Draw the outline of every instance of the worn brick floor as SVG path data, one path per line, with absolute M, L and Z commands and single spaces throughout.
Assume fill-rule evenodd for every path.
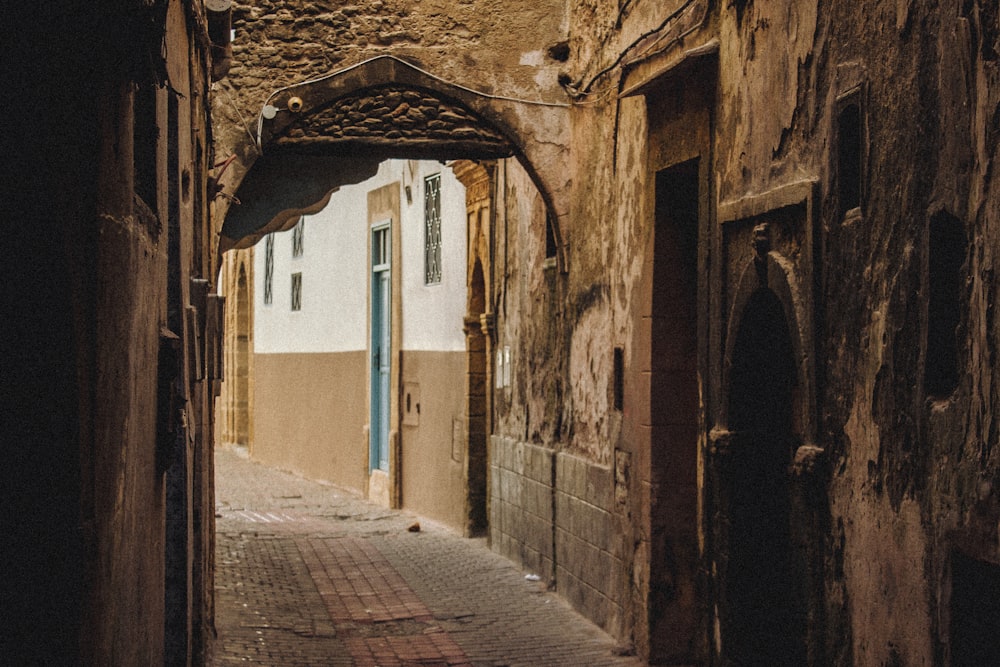
M 409 665 L 544 666 L 640 666 L 636 658 L 617 655 L 615 642 L 537 582 L 530 581 L 509 561 L 489 551 L 484 540 L 468 540 L 413 515 L 381 509 L 335 487 L 316 483 L 251 462 L 231 447 L 216 449 L 217 491 L 216 638 L 213 648 L 215 666 L 258 664 L 281 666 L 316 665 L 397 666 Z M 419 518 L 420 532 L 406 530 Z

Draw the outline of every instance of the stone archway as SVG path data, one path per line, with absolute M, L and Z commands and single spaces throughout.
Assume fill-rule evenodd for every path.
M 233 162 L 220 177 L 219 188 L 229 196 L 216 199 L 216 211 L 224 218 L 218 251 L 251 246 L 265 234 L 290 227 L 300 215 L 321 209 L 331 191 L 342 185 L 361 182 L 373 174 L 379 162 L 390 157 L 417 159 L 482 159 L 515 158 L 533 180 L 550 214 L 559 264 L 565 269 L 567 244 L 565 224 L 569 209 L 570 181 L 568 153 L 568 104 L 526 101 L 481 93 L 450 83 L 394 56 L 381 56 L 330 74 L 277 90 L 267 99 L 258 117 L 255 137 L 248 137 L 234 149 Z

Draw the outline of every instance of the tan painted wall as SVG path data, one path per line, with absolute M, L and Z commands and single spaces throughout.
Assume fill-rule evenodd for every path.
M 367 406 L 365 390 L 367 359 L 365 351 L 319 354 L 255 354 L 254 458 L 267 465 L 272 465 L 363 492 L 367 473 L 367 443 L 364 427 L 367 422 Z
M 462 352 L 404 351 L 402 355 L 402 375 L 403 381 L 401 407 L 403 418 L 401 424 L 402 504 L 404 508 L 462 530 L 465 520 L 466 485 L 464 475 L 466 448 L 464 423 L 466 354 Z M 411 394 L 410 413 L 406 411 L 407 393 Z
M 361 492 L 366 489 L 368 405 L 363 390 L 367 369 L 367 351 L 320 354 L 255 354 L 255 439 L 252 452 L 255 460 Z M 407 509 L 461 531 L 465 521 L 465 463 L 464 382 L 467 358 L 464 352 L 406 351 L 402 353 L 401 450 L 397 462 L 401 465 L 402 505 Z M 412 393 L 410 418 L 406 412 L 406 392 Z

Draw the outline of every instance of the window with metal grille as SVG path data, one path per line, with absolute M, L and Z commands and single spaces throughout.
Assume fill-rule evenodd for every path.
M 425 285 L 441 283 L 441 214 L 440 173 L 425 178 L 424 198 L 425 208 Z
M 265 259 L 264 282 L 264 304 L 267 305 L 271 304 L 273 300 L 273 279 L 274 257 L 274 234 L 268 234 L 265 238 Z
M 304 249 L 304 230 L 305 216 L 299 218 L 299 220 L 292 231 L 292 257 L 299 257 L 303 255 Z
M 302 290 L 302 276 L 301 272 L 291 274 L 291 311 L 297 311 L 301 310 Z

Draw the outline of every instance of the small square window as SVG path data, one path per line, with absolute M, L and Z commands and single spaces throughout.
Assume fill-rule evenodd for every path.
M 302 291 L 302 274 L 300 272 L 291 274 L 291 311 L 301 311 Z
M 304 250 L 304 226 L 305 218 L 303 215 L 292 230 L 292 257 L 302 257 Z
M 274 258 L 274 234 L 268 234 L 265 239 L 265 259 L 264 282 L 264 292 L 263 297 L 265 306 L 271 304 L 273 300 L 273 280 Z

